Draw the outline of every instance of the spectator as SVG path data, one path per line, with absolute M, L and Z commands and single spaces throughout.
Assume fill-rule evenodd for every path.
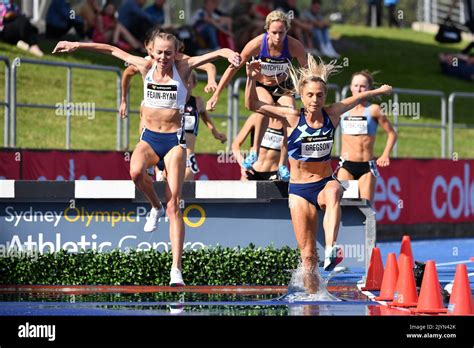
M 466 23 L 465 24 L 470 31 L 473 36 L 474 36 L 474 0 L 452 0 L 451 6 L 450 6 L 449 10 L 448 17 L 450 17 L 454 6 L 459 2 L 464 1 L 464 14 L 466 19 Z M 462 51 L 461 53 L 466 55 L 470 53 L 470 52 L 474 46 L 474 41 L 471 41 Z
M 390 27 L 394 26 L 396 27 L 400 27 L 400 23 L 398 21 L 396 17 L 396 5 L 398 4 L 399 0 L 384 0 L 384 4 L 388 9 L 388 15 L 389 25 Z
M 204 4 L 203 7 L 197 10 L 192 17 L 193 25 L 195 29 L 201 36 L 207 45 L 209 49 L 213 50 L 218 49 L 222 46 L 230 48 L 235 47 L 233 40 L 233 34 L 231 31 L 232 25 L 232 21 L 230 17 L 226 16 L 216 8 L 219 6 L 218 0 L 204 0 Z
M 115 5 L 109 0 L 104 7 L 101 13 L 97 18 L 97 23 L 93 35 L 93 40 L 94 42 L 111 44 L 125 50 L 129 50 L 131 46 L 136 50 L 142 53 L 146 53 L 140 42 L 121 24 L 117 20 L 115 15 L 116 11 Z
M 367 22 L 367 26 L 372 26 L 373 21 L 378 28 L 382 25 L 382 15 L 383 9 L 382 4 L 383 0 L 369 0 L 367 1 L 368 5 Z M 375 15 L 375 18 L 373 18 L 373 15 Z
M 331 39 L 329 34 L 330 22 L 324 19 L 320 12 L 321 4 L 321 0 L 312 0 L 311 7 L 303 13 L 302 18 L 313 26 L 311 30 L 313 42 L 315 47 L 319 46 L 320 52 L 324 55 L 331 58 L 339 58 L 340 56 L 333 47 Z
M 122 25 L 129 30 L 132 35 L 143 43 L 147 30 L 153 26 L 153 19 L 151 15 L 142 9 L 146 1 L 147 0 L 127 0 L 122 6 L 119 10 L 119 20 Z
M 163 26 L 165 22 L 165 18 L 164 5 L 166 1 L 167 0 L 155 0 L 153 4 L 146 8 L 145 11 L 147 13 L 151 16 L 154 25 L 158 25 Z
M 273 11 L 273 7 L 272 0 L 260 0 L 259 4 L 254 4 L 252 11 L 255 15 L 256 18 L 260 18 L 264 21 L 270 12 Z
M 474 0 L 464 0 L 465 4 L 464 8 L 466 13 L 465 12 L 466 23 L 465 23 L 471 32 L 471 33 L 474 37 Z M 472 49 L 473 47 L 474 49 L 474 41 L 470 41 L 472 42 L 461 52 L 464 54 L 469 54 Z
M 233 24 L 234 31 L 233 31 L 237 47 L 241 51 L 246 44 L 246 43 L 263 32 L 262 28 L 264 27 L 265 21 L 255 16 L 255 12 L 252 11 L 253 5 L 253 0 L 239 0 L 236 4 L 232 10 L 231 14 L 234 19 Z
M 79 14 L 83 18 L 84 22 L 84 31 L 87 37 L 92 38 L 93 33 L 96 25 L 97 19 L 101 11 L 99 6 L 96 0 L 85 0 L 80 7 Z
M 311 38 L 312 34 L 312 25 L 306 22 L 301 19 L 299 10 L 296 7 L 296 0 L 276 0 L 275 3 L 275 8 L 280 10 L 289 15 L 291 22 L 292 26 L 290 31 L 290 35 L 294 36 L 301 42 L 305 45 L 307 52 L 312 54 L 319 55 L 319 52 L 315 49 Z
M 77 35 L 82 40 L 85 36 L 83 19 L 72 10 L 68 0 L 52 0 L 47 12 L 46 21 L 46 37 L 54 39 L 58 39 L 66 35 L 73 26 Z
M 9 0 L 4 0 L 0 2 L 0 40 L 13 45 L 17 45 L 20 49 L 24 49 L 41 58 L 44 54 L 38 46 L 38 29 L 30 23 L 28 19 L 19 10 L 18 6 L 14 4 Z

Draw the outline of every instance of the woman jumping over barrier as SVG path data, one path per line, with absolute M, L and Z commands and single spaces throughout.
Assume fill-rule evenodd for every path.
M 360 194 L 360 198 L 366 199 L 373 203 L 376 180 L 379 174 L 376 166 L 385 167 L 390 164 L 389 155 L 397 139 L 397 135 L 388 119 L 383 113 L 379 105 L 372 104 L 365 98 L 359 105 L 343 114 L 341 120 L 342 141 L 341 158 L 340 167 L 337 173 L 337 178 L 341 180 L 358 180 L 358 185 Z M 363 71 L 353 74 L 351 82 L 351 91 L 353 96 L 373 89 L 373 77 L 371 73 L 367 71 Z M 374 154 L 374 147 L 378 125 L 380 125 L 387 134 L 387 140 L 385 148 L 382 155 L 376 161 Z
M 319 288 L 319 278 L 317 274 L 317 265 L 316 233 L 318 225 L 317 209 L 324 210 L 323 226 L 325 233 L 325 242 L 326 246 L 324 264 L 324 270 L 331 271 L 342 259 L 342 248 L 335 244 L 341 218 L 341 210 L 340 203 L 343 192 L 340 182 L 334 179 L 330 159 L 335 130 L 340 120 L 340 116 L 354 107 L 363 100 L 380 95 L 391 93 L 391 86 L 385 85 L 375 90 L 366 91 L 325 107 L 328 78 L 342 67 L 332 64 L 317 63 L 313 57 L 308 54 L 308 68 L 290 69 L 290 73 L 295 89 L 300 95 L 304 107 L 299 110 L 287 107 L 276 106 L 258 99 L 256 88 L 261 69 L 259 61 L 247 63 L 246 106 L 251 110 L 262 114 L 281 118 L 287 122 L 289 161 L 292 169 L 289 187 L 289 206 L 297 243 L 301 254 L 304 277 L 304 286 L 309 293 L 316 293 Z
M 141 138 L 132 154 L 130 166 L 130 175 L 135 184 L 144 194 L 152 206 L 151 212 L 143 229 L 147 232 L 151 232 L 156 229 L 159 218 L 164 215 L 165 211 L 153 187 L 151 178 L 146 174 L 146 168 L 155 165 L 163 158 L 167 173 L 167 179 L 165 191 L 166 199 L 166 213 L 170 222 L 170 237 L 173 255 L 172 267 L 170 274 L 170 286 L 184 285 L 181 272 L 181 263 L 185 231 L 183 217 L 179 206 L 182 193 L 182 185 L 184 180 L 186 155 L 182 113 L 188 93 L 185 81 L 189 79 L 192 69 L 196 67 L 221 57 L 226 58 L 232 64 L 236 66 L 240 65 L 240 58 L 239 54 L 229 49 L 222 49 L 199 56 L 191 57 L 176 61 L 176 56 L 178 52 L 178 41 L 174 35 L 163 33 L 157 33 L 153 38 L 153 60 L 149 61 L 141 57 L 132 55 L 116 47 L 106 44 L 61 41 L 56 46 L 52 53 L 73 52 L 79 49 L 83 49 L 112 55 L 138 68 L 144 80 L 144 97 L 143 116 L 147 127 L 143 130 Z
M 230 66 L 223 75 L 214 94 L 207 103 L 207 110 L 214 110 L 220 95 L 224 89 L 231 80 L 241 66 L 254 57 L 261 60 L 262 72 L 259 76 L 257 82 L 257 98 L 269 104 L 275 105 L 294 106 L 294 98 L 290 91 L 292 87 L 288 84 L 292 82 L 288 77 L 288 69 L 291 65 L 291 61 L 294 56 L 297 59 L 300 66 L 307 67 L 307 59 L 304 46 L 301 42 L 286 34 L 290 28 L 290 20 L 287 15 L 280 11 L 273 11 L 266 17 L 265 28 L 266 32 L 255 38 L 246 44 L 241 53 L 242 60 L 242 64 L 237 68 Z M 258 150 L 264 133 L 268 125 L 268 121 L 264 117 L 260 117 L 259 122 L 256 123 L 255 128 L 254 144 L 252 144 L 252 150 L 243 162 L 241 166 L 248 170 L 252 170 L 252 164 L 256 162 Z
M 131 78 L 135 75 L 140 73 L 139 69 L 133 65 L 129 65 L 123 72 L 122 81 L 121 103 L 119 111 L 122 118 L 127 117 L 127 102 Z M 196 68 L 207 72 L 208 80 L 207 84 L 204 88 L 205 92 L 214 92 L 217 87 L 216 78 L 216 68 L 214 64 L 210 63 L 206 63 Z M 152 38 L 162 30 L 159 27 L 148 30 L 145 37 L 144 44 L 148 54 L 144 59 L 151 60 L 152 52 Z M 176 56 L 176 61 L 182 60 L 190 57 L 182 53 L 184 50 L 184 45 L 180 40 L 178 43 L 178 53 Z M 155 167 L 151 167 L 146 170 L 151 177 L 155 174 L 155 169 L 158 176 L 160 170 L 163 170 L 163 160 L 161 160 L 159 164 L 159 169 Z M 144 101 L 142 100 L 140 111 L 139 134 L 141 134 L 146 125 L 142 116 L 143 105 Z M 189 144 L 187 144 L 188 150 L 189 152 Z

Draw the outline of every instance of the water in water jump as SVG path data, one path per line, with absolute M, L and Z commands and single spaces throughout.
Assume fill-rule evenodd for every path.
M 329 293 L 327 289 L 327 285 L 329 281 L 337 272 L 330 272 L 326 278 L 321 277 L 318 267 L 316 267 L 311 271 L 305 270 L 300 263 L 295 271 L 294 269 L 288 288 L 288 293 L 279 298 L 280 300 L 290 302 L 290 303 L 295 302 L 306 301 L 310 302 L 317 301 L 342 301 Z

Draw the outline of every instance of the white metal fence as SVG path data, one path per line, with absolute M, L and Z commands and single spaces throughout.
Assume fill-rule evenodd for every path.
M 36 64 L 67 69 L 67 82 L 66 87 L 67 103 L 72 102 L 71 92 L 73 75 L 72 68 L 107 71 L 117 75 L 116 92 L 116 109 L 96 107 L 96 111 L 116 113 L 117 117 L 116 150 L 126 150 L 129 146 L 129 124 L 128 119 L 121 119 L 118 111 L 120 104 L 122 71 L 116 67 L 58 62 L 16 58 L 11 64 L 7 57 L 0 56 L 0 60 L 5 66 L 5 100 L 0 102 L 0 106 L 4 106 L 5 110 L 4 129 L 4 147 L 17 147 L 16 131 L 17 109 L 23 107 L 29 108 L 52 109 L 57 108 L 56 104 L 18 103 L 17 98 L 18 89 L 17 78 L 17 73 L 21 64 Z M 454 154 L 454 128 L 474 128 L 472 124 L 457 125 L 454 123 L 455 117 L 455 98 L 474 98 L 474 93 L 454 92 L 447 97 L 443 91 L 435 90 L 394 88 L 393 102 L 398 103 L 399 94 L 411 95 L 430 96 L 437 98 L 440 102 L 439 114 L 440 118 L 440 123 L 399 123 L 398 114 L 394 114 L 394 127 L 397 131 L 400 127 L 423 128 L 433 128 L 440 129 L 440 157 L 445 158 Z M 240 104 L 245 78 L 239 78 L 228 85 L 227 106 L 227 114 L 213 114 L 213 117 L 225 119 L 227 124 L 228 149 L 238 133 L 239 121 L 248 117 L 240 114 Z M 335 102 L 345 98 L 349 91 L 349 86 L 340 87 L 336 84 L 330 84 L 328 89 L 335 92 Z M 67 117 L 65 133 L 65 148 L 70 149 L 71 130 L 70 117 Z M 337 132 L 336 137 L 336 156 L 340 151 L 340 132 Z M 139 114 L 139 110 L 129 110 L 129 114 Z M 392 156 L 398 157 L 397 147 L 395 147 Z M 205 76 L 198 75 L 199 80 L 205 80 Z

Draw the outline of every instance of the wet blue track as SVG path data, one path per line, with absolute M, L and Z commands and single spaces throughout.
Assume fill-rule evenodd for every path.
M 369 301 L 354 288 L 363 275 L 362 269 L 352 269 L 345 273 L 340 273 L 331 278 L 329 285 L 332 294 L 341 300 L 337 302 L 331 301 L 314 301 L 314 300 L 290 302 L 280 294 L 264 295 L 219 295 L 180 293 L 176 294 L 101 294 L 81 295 L 59 294 L 42 294 L 33 296 L 25 293 L 0 294 L 0 315 L 42 316 L 124 316 L 137 315 L 142 316 L 187 315 L 259 316 L 264 315 L 280 316 L 295 315 L 371 315 L 377 303 Z M 412 241 L 412 249 L 415 260 L 419 261 L 436 260 L 440 283 L 443 287 L 454 279 L 456 265 L 441 265 L 445 263 L 462 261 L 474 256 L 474 239 L 450 239 L 448 240 Z M 399 253 L 400 242 L 387 242 L 376 245 L 381 249 L 384 264 L 388 252 Z M 467 263 L 468 273 L 474 273 L 474 262 Z M 471 289 L 474 289 L 474 276 L 470 276 Z

